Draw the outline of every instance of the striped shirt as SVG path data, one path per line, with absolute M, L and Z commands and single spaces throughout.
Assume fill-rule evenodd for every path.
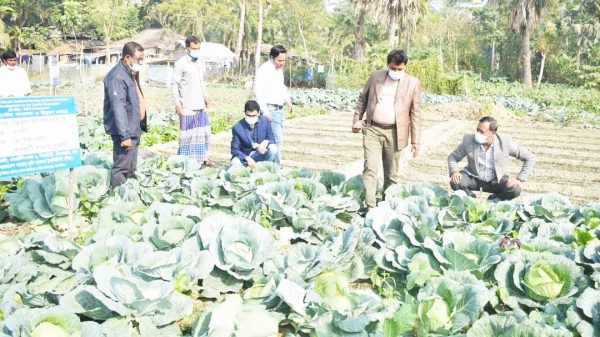
M 480 148 L 478 162 L 478 178 L 483 181 L 487 182 L 491 182 L 496 180 L 495 164 L 493 156 L 494 141 L 492 144 L 486 151 L 484 145 L 480 145 Z

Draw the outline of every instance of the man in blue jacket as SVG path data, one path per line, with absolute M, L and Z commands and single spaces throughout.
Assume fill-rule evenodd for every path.
M 113 143 L 113 168 L 111 174 L 111 187 L 121 186 L 128 178 L 133 178 L 136 168 L 139 143 L 142 131 L 147 131 L 145 101 L 139 83 L 139 75 L 144 57 L 143 47 L 135 42 L 129 42 L 124 45 L 121 59 L 106 76 L 104 82 L 104 125 L 106 133 L 111 136 Z
M 259 116 L 260 108 L 259 104 L 253 100 L 245 102 L 244 112 L 245 110 L 245 118 L 236 123 L 232 130 L 232 135 L 231 152 L 232 156 L 231 165 L 245 165 L 251 168 L 255 168 L 258 161 L 267 161 L 276 162 L 278 149 L 273 136 L 270 123 L 267 118 L 263 116 Z

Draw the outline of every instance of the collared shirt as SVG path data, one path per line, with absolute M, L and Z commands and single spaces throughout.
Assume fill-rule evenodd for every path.
M 205 68 L 204 63 L 199 59 L 194 62 L 190 56 L 186 54 L 175 62 L 171 82 L 172 97 L 174 104 L 182 107 L 187 110 L 199 110 L 206 109 L 205 99 L 208 97 L 203 77 Z
M 246 122 L 244 127 L 243 129 L 247 137 L 254 143 L 258 144 L 258 131 L 257 127 L 259 122 L 260 124 L 260 120 L 258 120 L 256 124 L 252 127 Z
M 31 94 L 32 92 L 26 71 L 22 68 L 18 66 L 11 70 L 6 66 L 2 66 L 0 69 L 0 97 L 22 97 Z
M 284 83 L 284 78 L 283 69 L 277 69 L 271 60 L 269 60 L 259 67 L 257 71 L 253 90 L 255 97 L 261 108 L 261 111 L 265 114 L 269 114 L 269 110 L 266 104 L 282 105 L 291 102 L 291 99 L 287 88 Z
M 399 82 L 391 79 L 387 75 L 380 92 L 377 96 L 377 103 L 373 115 L 373 121 L 377 123 L 390 125 L 396 123 L 396 117 L 394 104 L 395 102 L 395 98 Z
M 497 178 L 495 171 L 495 164 L 493 156 L 493 152 L 494 146 L 495 141 L 493 141 L 491 146 L 486 150 L 484 145 L 480 145 L 480 148 L 478 162 L 478 178 L 483 181 L 488 182 L 492 182 Z

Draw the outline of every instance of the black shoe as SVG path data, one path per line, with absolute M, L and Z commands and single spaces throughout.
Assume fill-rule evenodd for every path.
M 489 195 L 489 196 L 487 200 L 490 202 L 496 203 L 501 201 L 501 200 L 496 194 L 493 194 Z
M 468 196 L 472 198 L 476 198 L 476 196 L 474 192 L 470 190 L 463 190 L 467 195 Z

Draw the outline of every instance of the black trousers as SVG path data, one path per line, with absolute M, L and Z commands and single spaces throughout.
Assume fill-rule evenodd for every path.
M 132 146 L 127 150 L 121 146 L 121 142 L 120 138 L 116 136 L 112 136 L 113 146 L 113 166 L 111 174 L 111 186 L 114 188 L 124 183 L 127 179 L 135 176 L 135 172 L 137 165 L 137 161 L 139 142 L 139 138 L 131 138 Z
M 457 184 L 450 183 L 453 190 L 464 190 L 470 197 L 475 197 L 475 194 L 470 191 L 482 189 L 484 192 L 491 193 L 490 198 L 497 198 L 501 200 L 510 200 L 520 195 L 521 191 L 520 186 L 513 186 L 512 188 L 508 188 L 506 184 L 508 180 L 508 176 L 504 176 L 500 181 L 492 182 L 486 182 L 479 179 L 468 174 L 463 171 L 460 182 Z

